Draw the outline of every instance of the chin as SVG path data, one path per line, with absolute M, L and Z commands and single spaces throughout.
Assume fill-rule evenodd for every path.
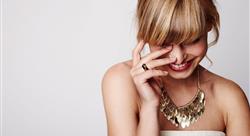
M 170 76 L 175 79 L 185 79 L 189 77 L 192 73 L 194 71 L 189 71 L 191 72 L 179 73 L 173 72 L 169 72 L 169 76 Z

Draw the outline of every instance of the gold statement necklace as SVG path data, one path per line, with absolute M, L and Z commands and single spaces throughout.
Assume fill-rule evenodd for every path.
M 167 119 L 168 120 L 177 127 L 179 127 L 179 126 L 183 128 L 188 127 L 193 123 L 197 121 L 202 114 L 204 113 L 205 107 L 205 94 L 200 87 L 199 78 L 199 70 L 197 70 L 197 76 L 198 74 L 197 83 L 197 89 L 198 89 L 196 94 L 191 101 L 186 104 L 182 106 L 177 107 L 167 93 L 166 89 L 164 87 L 162 83 L 161 90 L 160 109 L 160 110 Z

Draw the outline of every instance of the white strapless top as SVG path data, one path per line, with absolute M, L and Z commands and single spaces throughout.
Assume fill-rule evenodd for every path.
M 163 136 L 226 136 L 226 134 L 224 132 L 220 131 L 178 131 L 170 130 L 166 130 L 164 131 L 160 131 L 160 135 Z

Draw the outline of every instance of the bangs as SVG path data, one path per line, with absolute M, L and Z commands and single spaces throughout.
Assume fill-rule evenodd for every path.
M 166 44 L 170 43 L 181 44 L 181 43 L 185 44 L 190 43 L 194 41 L 201 36 L 206 32 L 206 24 L 204 12 L 199 7 L 198 3 L 193 2 L 192 6 L 190 5 L 184 5 L 186 4 L 190 4 L 190 2 L 187 2 L 180 0 L 182 2 L 178 2 L 178 3 L 172 17 L 169 29 L 165 31 L 158 30 L 160 31 L 155 33 L 157 33 L 161 34 L 162 32 L 162 37 L 152 37 L 151 41 L 157 41 L 158 45 Z M 197 1 L 195 0 L 190 0 L 193 1 Z
M 138 38 L 143 40 L 154 46 L 158 46 L 167 45 L 171 43 L 178 44 L 185 44 L 193 42 L 204 34 L 205 34 L 207 25 L 206 22 L 206 17 L 204 9 L 199 0 L 165 0 L 164 3 L 160 3 L 163 4 L 158 6 L 153 8 L 160 8 L 159 10 L 155 10 L 155 12 L 151 13 L 151 19 L 144 18 L 144 23 L 141 23 L 139 26 Z

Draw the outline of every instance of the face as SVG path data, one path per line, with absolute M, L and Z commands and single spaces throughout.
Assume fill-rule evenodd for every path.
M 165 70 L 169 72 L 169 76 L 176 79 L 184 79 L 190 76 L 199 64 L 206 54 L 207 50 L 207 34 L 204 35 L 193 42 L 188 44 L 183 45 L 171 44 L 172 45 L 172 49 L 169 53 L 162 56 L 159 58 L 171 57 L 171 56 L 176 58 L 176 61 L 173 63 L 166 65 L 160 67 L 159 69 Z M 150 46 L 150 51 L 152 52 L 166 47 L 170 45 L 163 45 L 162 47 L 156 46 Z

